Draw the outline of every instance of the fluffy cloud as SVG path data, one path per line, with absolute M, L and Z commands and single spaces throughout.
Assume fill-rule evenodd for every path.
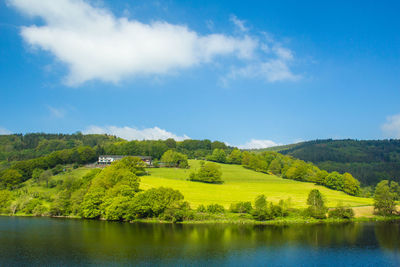
M 164 74 L 174 69 L 186 68 L 205 62 L 209 62 L 218 56 L 233 55 L 242 59 L 251 58 L 257 45 L 257 40 L 249 36 L 245 36 L 238 38 L 221 34 L 200 35 L 186 26 L 176 25 L 161 21 L 156 21 L 149 24 L 145 24 L 135 20 L 129 20 L 123 17 L 118 18 L 105 9 L 94 7 L 82 0 L 9 0 L 10 4 L 29 16 L 42 18 L 46 24 L 42 26 L 31 26 L 22 28 L 21 33 L 25 41 L 31 45 L 52 53 L 58 59 L 68 65 L 70 72 L 66 80 L 69 85 L 77 85 L 89 80 L 96 79 L 112 82 L 116 82 L 124 77 L 133 75 Z
M 386 122 L 382 125 L 382 129 L 384 133 L 387 137 L 396 138 L 400 138 L 400 114 L 396 114 L 398 115 L 395 115 L 387 117 Z
M 0 135 L 5 135 L 12 134 L 12 132 L 7 129 L 6 129 L 2 127 L 0 127 Z
M 187 139 L 191 139 L 187 135 L 179 136 L 172 133 L 158 127 L 142 129 L 142 130 L 137 129 L 129 127 L 124 127 L 108 126 L 104 127 L 94 126 L 90 126 L 82 132 L 85 134 L 105 134 L 114 135 L 122 138 L 128 140 L 165 140 L 169 138 L 172 138 L 178 141 L 181 141 Z
M 243 145 L 239 145 L 238 148 L 243 149 L 258 149 L 271 147 L 280 145 L 282 145 L 274 142 L 275 141 L 267 140 L 263 140 L 251 139 L 251 140 Z
M 223 56 L 233 57 L 246 66 L 241 70 L 235 68 L 227 78 L 234 79 L 242 77 L 263 76 L 270 82 L 286 80 L 294 80 L 295 75 L 291 74 L 288 63 L 292 54 L 288 49 L 281 48 L 267 55 L 264 48 L 268 46 L 260 42 L 255 35 L 249 35 L 243 21 L 232 15 L 231 20 L 241 32 L 241 36 L 234 36 L 223 34 L 213 34 L 203 35 L 196 32 L 183 25 L 176 25 L 162 21 L 154 21 L 148 24 L 122 17 L 116 17 L 108 9 L 95 7 L 83 0 L 8 0 L 9 4 L 24 14 L 34 17 L 39 17 L 44 21 L 43 25 L 32 25 L 21 28 L 21 35 L 28 44 L 53 54 L 58 60 L 68 66 L 69 72 L 65 80 L 68 85 L 75 86 L 90 80 L 99 80 L 109 82 L 117 82 L 126 77 L 167 74 L 174 71 L 212 62 Z M 271 56 L 277 59 L 259 60 Z M 246 74 L 253 71 L 257 74 Z

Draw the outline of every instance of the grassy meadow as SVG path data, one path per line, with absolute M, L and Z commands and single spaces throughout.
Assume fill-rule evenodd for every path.
M 257 172 L 250 170 L 238 165 L 220 164 L 222 172 L 223 184 L 208 184 L 204 183 L 187 181 L 190 173 L 199 167 L 200 161 L 194 160 L 189 160 L 190 169 L 164 168 L 156 168 L 148 169 L 150 175 L 141 177 L 141 182 L 140 189 L 147 189 L 162 186 L 177 189 L 184 195 L 186 201 L 190 203 L 192 207 L 196 207 L 201 204 L 205 204 L 217 203 L 229 208 L 230 204 L 241 201 L 249 201 L 253 202 L 257 195 L 264 194 L 267 196 L 267 200 L 277 202 L 281 199 L 291 198 L 294 207 L 306 207 L 306 200 L 309 192 L 313 189 L 319 189 L 325 197 L 327 201 L 327 206 L 332 207 L 336 206 L 338 202 L 342 202 L 345 206 L 367 206 L 372 205 L 373 200 L 368 198 L 353 197 L 344 193 L 310 183 L 301 182 L 285 179 L 275 176 Z

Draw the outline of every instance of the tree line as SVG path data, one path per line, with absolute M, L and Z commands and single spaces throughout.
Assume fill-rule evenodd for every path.
M 393 180 L 400 182 L 400 139 L 382 140 L 366 140 L 362 141 L 356 140 L 336 140 L 328 139 L 326 140 L 319 140 L 304 142 L 287 147 L 283 147 L 279 152 L 283 154 L 292 156 L 315 164 L 321 168 L 329 171 L 348 172 L 353 174 L 365 186 L 375 185 L 382 180 Z
M 287 179 L 291 179 L 306 182 L 312 182 L 335 190 L 342 191 L 350 195 L 359 195 L 361 191 L 359 181 L 353 177 L 350 173 L 341 174 L 335 171 L 330 173 L 317 167 L 314 164 L 275 152 L 267 151 L 260 153 L 251 152 L 234 149 L 228 154 L 222 149 L 215 149 L 212 154 L 207 157 L 208 160 L 223 163 L 236 164 L 240 164 L 247 168 L 257 171 L 280 176 Z

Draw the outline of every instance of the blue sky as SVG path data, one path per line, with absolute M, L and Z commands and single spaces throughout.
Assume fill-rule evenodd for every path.
M 7 0 L 0 3 L 0 113 L 0 133 L 18 132 L 111 133 L 129 139 L 186 138 L 220 140 L 243 147 L 262 147 L 305 140 L 329 138 L 383 139 L 400 137 L 400 21 L 398 17 L 399 1 L 155 1 Z

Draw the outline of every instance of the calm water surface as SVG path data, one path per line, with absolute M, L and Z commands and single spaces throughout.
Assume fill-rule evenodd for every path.
M 178 266 L 346 266 L 400 266 L 400 223 L 354 223 L 329 225 L 261 226 L 212 225 L 136 224 L 66 219 L 7 217 L 0 217 L 0 266 L 36 265 L 41 266 L 105 266 L 136 265 L 153 266 L 161 265 Z

